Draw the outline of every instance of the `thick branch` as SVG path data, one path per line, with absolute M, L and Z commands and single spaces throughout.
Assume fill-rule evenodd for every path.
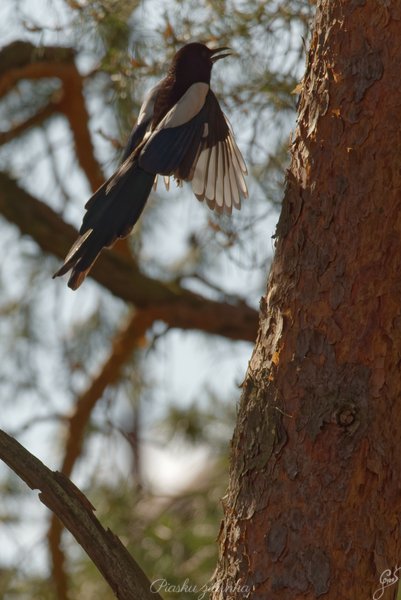
M 220 335 L 230 339 L 251 341 L 255 340 L 258 322 L 258 312 L 241 302 L 236 305 L 210 300 L 182 288 L 174 283 L 165 283 L 148 277 L 140 272 L 133 261 L 112 251 L 105 251 L 97 262 L 91 272 L 91 276 L 115 295 L 126 301 L 146 310 L 152 321 L 163 320 L 170 326 L 185 329 L 196 329 L 209 333 Z M 0 172 L 0 213 L 11 222 L 17 225 L 22 233 L 31 236 L 44 251 L 63 258 L 77 237 L 77 231 L 62 220 L 60 216 L 44 203 L 39 201 L 17 185 L 8 175 Z
M 37 78 L 38 65 L 45 64 L 58 64 L 62 65 L 74 62 L 75 52 L 72 48 L 56 47 L 36 47 L 29 42 L 19 41 L 15 41 L 0 49 L 0 97 L 5 95 L 22 78 L 20 73 L 29 73 L 28 78 Z M 54 72 L 54 65 L 51 70 Z
M 0 50 L 0 97 L 6 95 L 21 79 L 38 79 L 54 77 L 60 79 L 62 83 L 62 96 L 58 104 L 58 110 L 64 114 L 68 120 L 74 137 L 76 155 L 80 165 L 87 177 L 93 190 L 97 189 L 103 182 L 104 178 L 94 154 L 94 150 L 88 126 L 89 116 L 86 107 L 83 91 L 83 80 L 75 64 L 75 53 L 71 48 L 55 47 L 36 47 L 28 42 L 16 41 Z
M 150 600 L 161 596 L 150 591 L 150 584 L 145 575 L 118 538 L 109 530 L 105 530 L 93 513 L 93 508 L 88 500 L 76 486 L 67 478 L 59 472 L 54 472 L 49 469 L 15 440 L 0 429 L 0 458 L 32 489 L 37 489 L 41 491 L 39 498 L 44 504 L 54 512 L 76 539 L 97 567 L 112 589 L 116 597 L 122 600 Z

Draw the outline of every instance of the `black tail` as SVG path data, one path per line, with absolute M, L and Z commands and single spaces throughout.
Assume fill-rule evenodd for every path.
M 139 218 L 141 214 L 154 183 L 155 175 L 146 172 L 136 165 L 126 161 L 115 174 L 98 189 L 85 205 L 86 211 L 80 231 L 80 236 L 70 250 L 61 268 L 54 274 L 53 278 L 63 275 L 72 269 L 72 272 L 67 286 L 75 290 L 81 285 L 96 259 L 103 248 L 111 246 L 118 238 L 126 237 Z

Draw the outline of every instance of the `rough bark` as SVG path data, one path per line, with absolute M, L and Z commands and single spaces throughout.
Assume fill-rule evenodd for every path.
M 380 577 L 387 568 L 393 574 L 401 555 L 400 515 L 401 355 L 401 157 L 399 74 L 401 70 L 401 3 L 323 0 L 318 5 L 299 108 L 299 119 L 292 145 L 292 159 L 282 213 L 277 230 L 277 246 L 266 295 L 261 304 L 261 327 L 244 386 L 233 442 L 229 491 L 224 500 L 225 517 L 220 537 L 220 560 L 213 599 L 241 598 L 266 599 L 329 598 L 335 600 L 365 598 L 395 598 L 397 584 L 388 585 L 381 596 Z
M 12 438 L 0 429 L 0 458 L 33 489 L 39 489 L 41 492 L 39 496 L 42 502 L 55 513 L 87 553 L 113 590 L 114 595 L 121 600 L 150 600 L 155 598 L 161 600 L 161 597 L 150 590 L 150 583 L 140 568 L 117 537 L 109 530 L 105 530 L 93 514 L 93 506 L 77 487 L 66 477 L 58 472 L 53 472 Z

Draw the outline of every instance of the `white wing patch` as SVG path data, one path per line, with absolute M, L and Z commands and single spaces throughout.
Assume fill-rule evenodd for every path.
M 241 206 L 241 199 L 249 196 L 244 176 L 247 175 L 247 169 L 243 158 L 234 138 L 231 127 L 226 118 L 229 129 L 228 137 L 211 147 L 205 148 L 205 140 L 209 133 L 209 124 L 205 122 L 201 143 L 188 180 L 192 183 L 193 194 L 201 201 L 206 201 L 209 208 L 219 213 L 231 214 L 233 207 L 239 210 Z M 191 86 L 160 122 L 154 130 L 147 131 L 143 139 L 144 142 L 149 140 L 162 129 L 173 128 L 185 124 L 198 114 L 203 107 L 209 90 L 209 84 L 198 82 Z M 138 119 L 138 124 L 153 115 L 155 99 L 159 90 L 159 85 L 150 90 L 143 103 Z M 165 176 L 164 181 L 167 191 L 169 188 L 169 177 Z M 177 184 L 182 186 L 182 181 L 176 177 Z M 157 186 L 157 176 L 154 186 L 155 190 Z
M 209 85 L 202 82 L 198 82 L 191 85 L 179 100 L 160 122 L 155 130 L 156 131 L 166 128 L 171 128 L 180 126 L 190 121 L 195 116 L 198 114 L 204 105 L 207 94 L 209 90 Z
M 248 198 L 248 192 L 244 176 L 248 174 L 244 160 L 236 144 L 230 125 L 229 134 L 225 140 L 219 142 L 213 147 L 201 149 L 196 162 L 191 181 L 193 192 L 200 202 L 205 200 L 209 207 L 219 213 L 231 214 L 233 207 L 239 210 L 241 206 L 241 198 Z
M 141 124 L 145 120 L 151 119 L 153 115 L 154 108 L 156 97 L 162 84 L 160 83 L 150 89 L 150 90 L 145 97 L 140 110 L 137 121 L 137 125 Z

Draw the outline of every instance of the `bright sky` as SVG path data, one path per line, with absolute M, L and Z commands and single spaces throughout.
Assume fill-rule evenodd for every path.
M 235 404 L 239 397 L 238 385 L 243 378 L 253 346 L 247 343 L 231 343 L 215 338 L 206 341 L 203 335 L 173 331 L 158 341 L 156 350 L 147 355 L 148 367 L 157 382 L 157 400 L 149 407 L 150 421 L 159 419 L 171 401 L 183 406 L 194 400 L 207 385 Z M 189 191 L 178 197 L 173 185 L 169 194 L 163 193 L 158 201 L 171 204 L 162 223 L 158 224 L 152 238 L 157 237 L 157 244 L 150 244 L 145 250 L 150 260 L 154 256 L 168 256 L 169 261 L 182 255 L 189 224 L 193 228 L 204 222 L 206 207 L 199 204 Z M 57 0 L 2 0 L 0 7 L 0 38 L 3 45 L 21 36 L 17 26 L 18 14 L 24 14 L 36 23 L 49 26 L 41 38 L 42 43 L 68 43 L 62 30 L 55 35 L 50 29 L 64 22 L 62 4 Z M 0 426 L 7 430 L 14 430 L 34 417 L 46 416 L 50 407 L 61 412 L 68 410 L 68 394 L 59 393 L 56 386 L 59 355 L 54 351 L 58 337 L 54 331 L 47 345 L 36 358 L 37 368 L 52 374 L 48 382 L 48 399 L 42 403 L 27 396 L 23 412 L 16 414 L 13 399 L 3 405 Z M 193 454 L 183 453 L 181 447 L 159 448 L 149 444 L 144 446 L 147 474 L 150 482 L 171 492 L 182 483 L 182 472 L 192 473 L 202 466 L 207 451 L 203 448 Z M 0 529 L 0 565 L 14 562 L 16 556 L 21 557 L 26 566 L 33 567 L 31 550 L 41 541 L 43 519 L 49 515 L 36 499 L 27 502 L 27 512 L 34 518 L 22 530 L 12 525 Z M 78 313 L 83 317 L 91 312 L 97 288 L 95 283 L 88 281 L 83 291 L 75 294 L 65 287 L 65 283 L 57 281 L 53 293 L 43 298 L 41 319 L 47 318 L 46 326 L 52 328 L 52 319 L 55 311 L 62 311 L 65 330 L 61 335 L 69 335 L 70 318 Z M 20 436 L 19 440 L 51 468 L 58 468 L 59 449 L 54 447 L 54 425 L 42 422 Z M 254 290 L 253 306 L 258 307 L 261 273 L 237 268 L 231 260 L 223 263 L 220 283 L 233 292 L 242 289 Z M 87 198 L 89 190 L 82 174 L 71 170 L 71 158 L 61 149 L 56 159 L 62 172 L 69 171 L 65 186 L 82 200 L 68 211 L 67 218 L 78 225 L 82 215 L 82 207 Z M 78 484 L 85 479 L 86 471 L 99 464 L 99 452 L 106 457 L 105 449 L 99 446 L 104 438 L 100 438 L 91 445 L 91 451 L 74 473 L 74 479 Z M 50 190 L 48 163 L 43 159 L 27 183 L 37 195 L 40 189 L 44 197 L 48 197 Z M 263 255 L 272 247 L 271 239 L 277 214 L 261 223 Z M 11 247 L 11 263 L 3 266 L 4 278 L 13 266 L 13 245 L 29 247 L 29 240 L 22 241 L 18 234 L 6 228 L 5 236 L 9 236 Z M 65 123 L 60 121 L 52 129 L 50 136 L 52 143 L 62 145 L 70 135 Z M 110 151 L 108 145 L 98 135 L 95 137 L 101 160 L 105 160 Z M 45 565 L 45 555 L 35 551 L 34 560 Z M 252 196 L 249 206 L 235 218 L 239 222 L 251 209 Z M 116 420 L 125 413 L 119 404 L 116 409 Z M 0 465 L 0 477 L 8 477 L 9 471 Z M 233 253 L 239 261 L 246 260 L 235 247 Z M 93 133 L 102 125 L 94 119 L 92 123 Z M 99 407 L 94 418 L 102 419 L 103 407 Z M 24 156 L 14 158 L 18 164 L 24 165 Z M 0 502 L 0 515 L 8 509 Z M 36 140 L 39 149 L 43 142 L 38 134 Z M 25 280 L 17 280 L 14 286 L 25 285 Z M 3 151 L 0 155 L 0 161 L 8 161 Z M 235 115 L 230 115 L 235 129 Z M 38 36 L 32 33 L 32 39 L 38 40 Z M 151 14 L 161 14 L 160 10 Z

